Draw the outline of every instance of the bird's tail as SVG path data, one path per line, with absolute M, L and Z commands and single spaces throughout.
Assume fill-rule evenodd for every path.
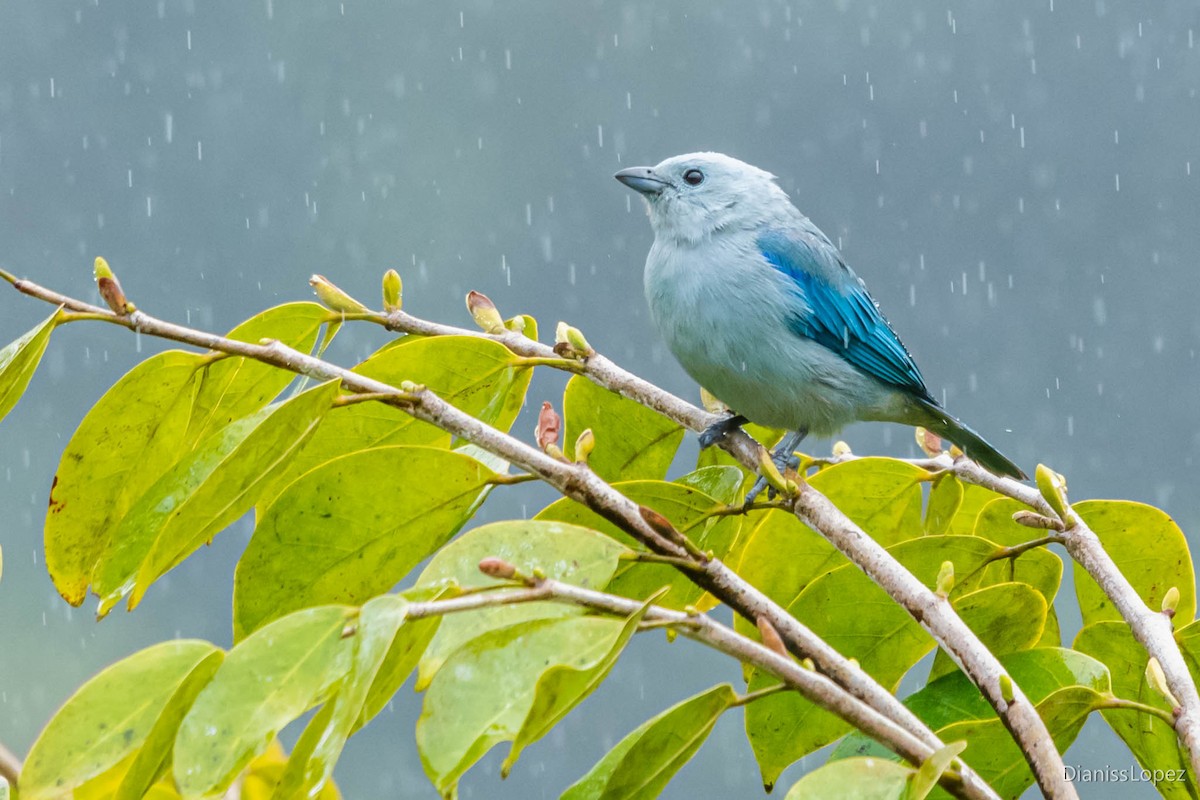
M 979 434 L 935 404 L 921 400 L 918 405 L 926 417 L 925 427 L 955 444 L 964 451 L 966 455 L 993 473 L 1023 480 L 1027 478 L 1026 474 L 1015 464 L 984 439 Z

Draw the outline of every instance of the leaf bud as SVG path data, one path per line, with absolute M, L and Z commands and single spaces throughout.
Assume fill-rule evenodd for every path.
M 321 304 L 334 311 L 342 313 L 361 313 L 369 311 L 364 305 L 321 275 L 315 274 L 308 280 Z
M 920 449 L 928 456 L 932 458 L 941 455 L 943 449 L 941 437 L 923 427 L 916 427 L 915 432 L 916 442 Z
M 764 616 L 757 616 L 756 623 L 763 645 L 773 652 L 782 657 L 787 658 L 788 653 L 779 633 L 769 620 Z
M 715 414 L 725 414 L 729 412 L 729 408 L 706 389 L 702 387 L 700 389 L 700 397 L 703 408 L 710 413 Z
M 101 257 L 96 257 L 94 263 L 94 275 L 100 295 L 113 313 L 124 316 L 129 314 L 136 310 L 136 306 L 127 299 L 118 280 L 105 259 Z
M 1067 515 L 1066 482 L 1063 476 L 1043 464 L 1038 464 L 1035 473 L 1035 480 L 1042 497 L 1058 516 L 1065 521 Z
M 398 272 L 393 269 L 389 269 L 383 274 L 382 285 L 383 304 L 386 312 L 400 311 L 402 307 L 402 280 Z
M 477 325 L 485 332 L 491 334 L 503 333 L 506 329 L 502 318 L 494 303 L 485 295 L 477 291 L 471 290 L 466 297 L 466 304 L 469 312 Z
M 1148 662 L 1145 671 L 1145 675 L 1147 682 L 1151 687 L 1165 698 L 1170 704 L 1174 708 L 1180 705 L 1178 701 L 1171 692 L 1161 665 L 1157 658 L 1151 657 Z
M 832 453 L 834 457 L 843 458 L 852 455 L 852 452 L 849 444 L 842 440 L 837 440 L 832 447 Z
M 485 575 L 500 580 L 513 580 L 517 575 L 517 571 L 514 565 L 498 557 L 486 557 L 479 562 L 478 567 L 479 571 Z
M 556 336 L 554 350 L 561 356 L 581 359 L 585 359 L 595 354 L 594 350 L 580 331 L 560 320 L 556 327 Z
M 955 584 L 955 569 L 952 561 L 947 560 L 942 562 L 937 576 L 936 585 L 936 592 L 939 597 L 946 599 L 953 589 Z
M 1175 586 L 1171 586 L 1165 594 L 1162 600 L 1161 608 L 1162 612 L 1170 618 L 1175 616 L 1180 601 L 1181 595 L 1180 590 Z
M 586 464 L 591 453 L 595 448 L 596 438 L 591 428 L 587 428 L 578 435 L 574 448 L 575 460 L 579 463 Z
M 539 413 L 535 431 L 535 438 L 538 445 L 543 451 L 547 451 L 551 446 L 557 446 L 561 425 L 561 419 L 549 401 L 544 401 Z
M 1006 673 L 1002 673 L 999 678 L 999 685 L 1001 696 L 1005 703 L 1010 704 L 1014 702 L 1015 696 L 1015 690 L 1013 682 L 1010 676 Z

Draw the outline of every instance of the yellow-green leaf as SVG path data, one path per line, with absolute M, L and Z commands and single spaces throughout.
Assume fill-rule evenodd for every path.
M 113 530 L 92 575 L 93 587 L 101 599 L 101 615 L 127 595 L 132 610 L 153 582 L 251 508 L 258 497 L 257 491 L 307 440 L 329 407 L 338 386 L 335 380 L 227 425 L 205 440 L 148 489 Z
M 727 683 L 711 688 L 679 703 L 647 721 L 629 734 L 608 752 L 590 771 L 563 794 L 560 800 L 652 800 L 660 795 L 676 772 L 692 758 L 707 738 L 720 716 L 737 702 L 738 696 Z
M 1195 618 L 1196 600 L 1194 570 L 1186 538 L 1174 520 L 1163 511 L 1148 505 L 1128 501 L 1092 500 L 1074 504 L 1073 508 L 1095 533 L 1106 550 L 1126 578 L 1150 609 L 1160 609 L 1163 597 L 1171 587 L 1179 588 L 1180 598 L 1175 619 L 1180 627 Z M 1109 600 L 1083 568 L 1075 563 L 1074 572 L 1076 594 L 1085 624 L 1121 618 Z
M 965 624 L 974 631 L 986 647 L 996 656 L 1034 647 L 1041 639 L 1049 608 L 1046 598 L 1032 586 L 1022 583 L 998 583 L 967 594 L 956 595 L 953 599 L 953 607 Z M 927 680 L 932 681 L 958 668 L 944 651 L 939 648 Z
M 785 800 L 909 800 L 909 783 L 916 771 L 911 768 L 897 763 L 876 758 L 849 758 L 827 764 L 806 775 L 789 790 Z
M 941 535 L 947 532 L 963 500 L 963 485 L 952 473 L 946 473 L 935 479 L 931 487 L 924 519 L 924 529 L 927 534 Z
M 522 360 L 498 342 L 472 336 L 404 337 L 385 346 L 354 368 L 355 372 L 397 387 L 406 380 L 424 386 L 452 405 L 494 427 L 507 432 L 520 410 L 533 370 L 520 364 Z M 290 464 L 263 505 L 301 474 L 338 456 L 365 449 L 391 445 L 426 445 L 449 447 L 451 435 L 400 410 L 380 403 L 356 403 L 331 413 L 303 452 Z
M 47 346 L 52 332 L 59 322 L 59 311 L 57 310 L 40 324 L 0 350 L 0 419 L 4 418 L 16 404 L 28 385 Z
M 140 499 L 181 460 L 194 457 L 196 448 L 230 423 L 257 413 L 295 379 L 294 374 L 256 361 L 214 353 L 167 351 L 146 359 L 118 381 L 88 412 L 66 447 L 56 473 L 45 525 L 46 564 L 59 592 L 73 606 L 83 603 L 94 568 L 110 544 L 111 534 Z M 231 331 L 228 337 L 253 343 L 267 336 L 304 351 L 310 350 L 330 312 L 313 303 L 293 303 L 267 310 Z
M 391 446 L 359 451 L 322 464 L 290 484 L 262 514 L 236 572 L 234 606 L 235 638 L 240 638 L 268 621 L 300 608 L 329 603 L 358 604 L 389 589 L 420 562 L 448 541 L 466 522 L 483 499 L 494 473 L 472 458 L 458 452 L 431 447 Z
M 436 586 L 449 581 L 465 589 L 494 585 L 495 580 L 482 574 L 477 567 L 482 558 L 497 557 L 511 564 L 524 574 L 529 575 L 539 568 L 546 576 L 565 583 L 592 589 L 603 589 L 617 570 L 619 555 L 628 549 L 608 536 L 579 526 L 540 520 L 515 520 L 489 524 L 469 531 L 444 547 L 434 556 L 417 581 L 417 586 Z M 503 605 L 450 615 L 444 620 L 421 660 L 415 688 L 420 691 L 426 687 L 447 657 L 465 642 L 487 631 L 531 619 L 582 615 L 583 608 L 565 603 L 520 603 Z
M 350 667 L 355 643 L 343 633 L 357 610 L 339 606 L 326 606 L 298 611 L 263 628 L 232 649 L 211 682 L 201 692 L 180 726 L 175 743 L 174 777 L 184 798 L 189 800 L 225 791 L 241 770 L 266 749 L 280 729 L 325 698 L 329 690 L 345 676 Z
M 485 633 L 457 650 L 438 673 L 427 690 L 415 737 L 426 773 L 442 796 L 452 797 L 461 775 L 497 743 L 516 740 L 534 706 L 542 677 L 552 670 L 567 668 L 585 673 L 610 667 L 619 643 L 628 637 L 629 622 L 603 617 L 572 617 L 526 621 Z
M 922 535 L 922 481 L 928 478 L 928 471 L 907 462 L 879 457 L 866 457 L 844 462 L 822 469 L 809 479 L 809 484 L 824 494 L 845 514 L 878 542 L 886 546 Z
M 655 411 L 600 386 L 584 376 L 576 375 L 567 384 L 563 400 L 565 455 L 571 459 L 575 459 L 574 442 L 582 431 L 590 428 L 598 441 L 588 460 L 589 467 L 608 482 L 639 479 L 663 480 L 683 438 L 683 427 Z
M 159 722 L 172 716 L 172 699 L 185 692 L 191 676 L 199 671 L 199 678 L 206 678 L 204 665 L 215 655 L 219 659 L 219 650 L 206 641 L 180 640 L 156 645 L 134 654 L 109 667 L 83 685 L 52 718 L 34 744 L 24 764 L 21 776 L 21 796 L 33 800 L 57 798 L 127 760 L 135 759 L 138 752 L 160 730 Z

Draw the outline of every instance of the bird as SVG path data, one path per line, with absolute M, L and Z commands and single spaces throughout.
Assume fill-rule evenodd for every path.
M 1025 472 L 981 436 L 945 410 L 929 392 L 917 364 L 865 286 L 826 235 L 793 204 L 771 173 L 721 153 L 701 152 L 670 157 L 655 166 L 623 168 L 613 177 L 643 196 L 654 236 L 644 269 L 644 291 L 653 321 L 674 357 L 695 381 L 731 410 L 699 435 L 701 448 L 713 446 L 747 421 L 788 432 L 772 456 L 779 469 L 798 463 L 793 453 L 807 435 L 830 436 L 855 421 L 888 421 L 923 427 L 958 446 L 967 456 L 995 474 L 1025 480 Z M 766 483 L 761 478 L 747 498 L 751 501 Z

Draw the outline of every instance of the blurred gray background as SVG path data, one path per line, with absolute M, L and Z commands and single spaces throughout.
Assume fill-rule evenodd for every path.
M 366 300 L 376 298 L 380 273 L 393 266 L 405 276 L 405 308 L 428 318 L 469 324 L 462 297 L 470 288 L 487 292 L 506 314 L 532 312 L 547 332 L 567 318 L 602 352 L 692 400 L 697 391 L 660 345 L 641 299 L 641 268 L 652 237 L 637 198 L 610 178 L 615 170 L 702 148 L 724 151 L 774 172 L 801 208 L 841 246 L 922 366 L 932 392 L 1026 468 L 1043 460 L 1068 475 L 1072 497 L 1121 497 L 1162 505 L 1190 533 L 1200 532 L 1196 253 L 1200 250 L 1200 10 L 1196 3 L 975 2 L 970 4 L 810 2 L 424 2 L 0 1 L 0 264 L 56 288 L 91 297 L 91 259 L 104 254 L 142 309 L 221 331 L 268 305 L 309 296 L 306 277 L 320 271 Z M 41 526 L 51 477 L 65 442 L 88 407 L 123 372 L 160 345 L 100 325 L 73 325 L 57 334 L 27 396 L 0 428 L 0 539 L 6 563 L 0 593 L 0 740 L 21 753 L 69 692 L 106 664 L 151 643 L 180 635 L 229 643 L 231 570 L 250 532 L 244 521 L 158 584 L 134 614 L 115 613 L 101 624 L 58 599 L 41 563 Z M 632 727 L 672 703 L 719 680 L 738 681 L 737 667 L 690 644 L 641 636 L 607 685 L 499 781 L 500 748 L 464 779 L 463 798 L 553 798 Z M 412 743 L 418 700 L 406 688 L 388 711 L 351 742 L 336 775 L 348 798 L 433 798 Z M 732 712 L 666 792 L 668 797 L 760 797 L 756 766 Z M 1067 755 L 1069 765 L 1132 767 L 1125 748 L 1095 719 Z M 871 424 L 844 432 L 856 452 L 913 455 L 910 430 Z M 17 337 L 50 309 L 0 289 L 0 341 Z M 485 519 L 534 513 L 550 495 L 509 488 L 489 499 Z M 334 354 L 349 364 L 384 341 L 374 330 L 345 330 Z M 1084 797 L 1150 797 L 1146 786 L 1081 786 Z M 562 376 L 538 377 L 529 407 L 562 391 Z M 786 772 L 781 790 L 820 758 Z M 528 437 L 534 421 L 526 412 L 516 430 Z

